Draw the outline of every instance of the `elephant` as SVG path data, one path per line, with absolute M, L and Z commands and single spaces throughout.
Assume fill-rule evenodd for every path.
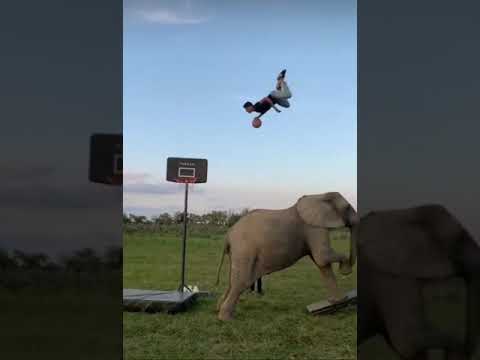
M 428 204 L 402 209 L 375 211 L 363 216 L 355 228 L 358 250 L 357 278 L 358 282 L 357 325 L 357 339 L 359 346 L 376 336 L 382 336 L 396 353 L 406 359 L 423 359 L 432 348 L 443 349 L 449 358 L 462 359 L 465 353 L 472 353 L 476 344 L 480 342 L 479 332 L 480 314 L 479 307 L 480 247 L 468 232 L 445 207 L 435 204 Z M 435 306 L 425 300 L 425 289 L 436 287 L 441 297 L 446 291 L 447 285 L 456 279 L 460 279 L 461 289 L 466 288 L 466 301 L 462 303 L 461 312 L 452 314 L 442 313 L 442 316 L 452 316 L 455 320 L 467 313 L 466 342 L 454 341 L 451 335 L 435 327 L 428 320 L 427 315 Z M 368 354 L 363 357 L 360 349 L 358 359 L 369 359 Z M 460 296 L 457 289 L 454 296 Z M 456 324 L 457 330 L 462 325 Z
M 251 211 L 238 220 L 229 230 L 225 239 L 224 247 L 217 273 L 217 286 L 225 255 L 229 255 L 230 261 L 229 286 L 217 303 L 218 318 L 225 321 L 233 318 L 234 310 L 240 295 L 262 276 L 284 269 L 292 265 L 304 256 L 309 255 L 319 269 L 327 287 L 328 299 L 331 303 L 342 301 L 345 297 L 338 288 L 336 278 L 332 268 L 332 263 L 339 263 L 340 273 L 346 275 L 350 274 L 355 263 L 356 255 L 354 240 L 351 235 L 349 257 L 335 252 L 331 247 L 329 241 L 329 230 L 338 228 L 347 227 L 350 231 L 358 222 L 357 213 L 339 192 L 329 192 L 324 194 L 304 195 L 291 207 L 278 210 L 259 209 Z

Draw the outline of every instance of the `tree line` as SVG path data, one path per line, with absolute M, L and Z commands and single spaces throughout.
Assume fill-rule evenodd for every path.
M 121 247 L 109 247 L 103 255 L 97 254 L 92 248 L 87 248 L 79 250 L 70 255 L 62 257 L 59 261 L 55 261 L 47 255 L 42 253 L 28 253 L 23 251 L 17 250 L 9 252 L 0 248 L 0 271 L 31 270 L 40 270 L 52 272 L 64 270 L 78 272 L 86 272 L 106 270 L 117 270 L 122 268 L 123 260 L 123 251 Z
M 138 228 L 157 228 L 173 226 L 183 223 L 184 212 L 176 212 L 172 214 L 165 212 L 155 216 L 149 217 L 138 215 L 123 213 L 123 224 L 127 226 L 132 225 Z M 228 228 L 238 221 L 241 217 L 247 213 L 250 209 L 245 209 L 239 212 L 228 211 L 212 211 L 208 213 L 200 215 L 193 213 L 188 213 L 187 221 L 191 225 L 197 225 L 212 226 L 224 228 Z

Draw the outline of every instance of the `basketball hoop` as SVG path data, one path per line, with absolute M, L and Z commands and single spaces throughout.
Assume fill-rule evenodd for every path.
M 192 184 L 196 183 L 197 179 L 196 177 L 180 177 L 176 179 L 176 182 L 179 183 L 188 184 Z
M 113 176 L 108 178 L 108 183 L 112 185 L 123 185 L 123 176 L 121 175 L 113 175 Z
M 186 246 L 187 234 L 188 205 L 189 185 L 194 184 L 207 182 L 207 175 L 208 163 L 207 159 L 181 158 L 175 158 L 171 157 L 167 159 L 167 172 L 166 177 L 167 181 L 174 182 L 181 184 L 185 184 L 185 191 L 183 219 L 183 231 L 182 254 L 182 264 L 181 283 L 179 289 L 179 291 L 183 293 L 184 291 L 191 292 L 189 288 L 185 283 Z

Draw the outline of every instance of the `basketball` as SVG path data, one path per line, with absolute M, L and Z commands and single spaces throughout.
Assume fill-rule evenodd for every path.
M 252 122 L 252 126 L 255 128 L 257 128 L 261 127 L 262 123 L 262 122 L 259 118 L 255 118 Z

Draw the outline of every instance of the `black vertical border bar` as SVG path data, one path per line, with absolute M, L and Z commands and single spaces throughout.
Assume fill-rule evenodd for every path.
M 0 266 L 0 357 L 11 359 L 121 359 L 122 353 L 122 188 L 89 182 L 89 140 L 93 133 L 121 134 L 123 130 L 122 116 L 123 78 L 122 70 L 123 22 L 123 2 L 117 0 L 69 2 L 58 0 L 37 1 L 20 0 L 2 2 L 0 9 L 0 41 L 2 45 L 0 60 L 0 186 L 0 251 L 14 259 L 29 258 L 42 260 L 34 264 L 17 263 L 7 270 Z
M 379 0 L 358 0 L 358 211 L 363 216 L 372 211 L 407 208 L 424 204 L 438 204 L 447 208 L 470 233 L 478 244 L 480 237 L 480 109 L 479 105 L 480 83 L 480 48 L 478 44 L 480 3 L 475 1 L 449 1 L 439 0 L 387 2 Z M 370 279 L 362 277 L 362 254 L 360 250 L 358 270 L 359 300 Z M 363 323 L 363 309 L 359 307 L 358 330 L 367 325 Z M 470 319 L 470 328 L 478 328 L 478 314 L 476 319 Z M 477 348 L 480 352 L 480 338 L 476 338 Z M 429 260 L 425 259 L 425 267 L 429 267 Z M 390 292 L 398 291 L 392 287 Z

